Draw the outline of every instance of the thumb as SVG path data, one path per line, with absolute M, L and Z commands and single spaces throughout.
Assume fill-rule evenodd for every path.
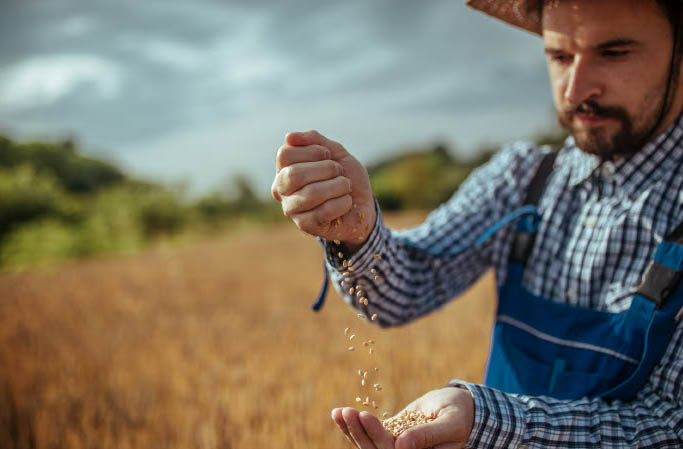
M 285 139 L 287 144 L 294 146 L 321 145 L 329 149 L 332 154 L 332 159 L 338 159 L 348 154 L 342 145 L 335 141 L 329 139 L 315 130 L 307 130 L 309 131 L 297 132 L 292 132 L 287 134 Z
M 451 448 L 461 447 L 461 442 L 456 441 L 454 427 L 458 426 L 457 422 L 448 419 L 446 415 L 427 423 L 418 425 L 409 429 L 404 432 L 396 439 L 395 449 L 423 449 L 435 446 L 446 448 Z

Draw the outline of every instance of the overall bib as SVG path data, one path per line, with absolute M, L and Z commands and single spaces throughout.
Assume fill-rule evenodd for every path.
M 583 397 L 597 397 L 628 400 L 634 397 L 644 384 L 655 365 L 660 361 L 674 332 L 683 303 L 683 283 L 678 282 L 683 272 L 683 222 L 678 226 L 658 247 L 643 276 L 642 282 L 634 294 L 630 308 L 622 313 L 612 313 L 555 302 L 551 299 L 535 295 L 522 286 L 523 271 L 534 244 L 535 237 L 540 221 L 537 206 L 558 152 L 552 152 L 545 156 L 528 189 L 524 206 L 498 221 L 480 236 L 472 246 L 477 246 L 509 223 L 517 221 L 517 230 L 508 264 L 506 281 L 498 290 L 499 300 L 484 385 L 510 393 L 538 396 L 550 396 L 560 399 L 577 399 Z M 325 280 L 313 310 L 318 310 L 322 307 L 328 286 L 328 277 L 325 269 Z M 460 249 L 454 252 L 431 254 L 436 257 L 450 257 L 466 249 Z
M 641 389 L 655 365 L 660 361 L 674 332 L 683 302 L 683 285 L 678 285 L 683 266 L 683 223 L 661 242 L 643 276 L 641 284 L 633 295 L 630 308 L 622 313 L 612 313 L 560 303 L 531 293 L 521 285 L 524 267 L 533 246 L 535 234 L 538 227 L 538 214 L 523 217 L 518 223 L 513 249 L 508 265 L 506 281 L 499 290 L 499 300 L 485 380 L 486 385 L 506 392 L 537 396 L 544 395 L 562 399 L 575 399 L 583 397 L 595 397 L 629 400 Z M 542 162 L 527 192 L 526 205 L 536 207 L 547 178 L 551 171 L 556 153 L 550 153 Z

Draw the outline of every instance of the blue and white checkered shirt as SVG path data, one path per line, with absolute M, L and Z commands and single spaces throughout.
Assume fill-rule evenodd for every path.
M 524 273 L 524 285 L 530 292 L 569 304 L 613 312 L 626 311 L 644 270 L 661 240 L 683 220 L 683 115 L 670 128 L 631 157 L 617 162 L 601 162 L 597 157 L 581 152 L 570 137 L 561 150 L 538 208 L 543 220 Z M 325 243 L 328 269 L 334 284 L 346 301 L 361 312 L 379 315 L 379 325 L 390 326 L 407 322 L 435 310 L 464 291 L 491 267 L 495 268 L 499 287 L 505 280 L 506 266 L 515 226 L 507 226 L 478 247 L 468 248 L 488 227 L 523 204 L 527 188 L 541 160 L 550 149 L 521 142 L 504 148 L 488 163 L 474 172 L 449 201 L 435 210 L 421 226 L 401 232 L 386 228 L 379 213 L 375 227 L 367 242 L 353 256 L 355 271 L 347 278 L 341 277 L 336 245 Z M 568 400 L 510 394 L 480 385 L 462 382 L 473 394 L 475 405 L 475 423 L 468 443 L 470 447 L 522 448 L 615 447 L 683 448 L 683 326 L 678 326 L 663 358 L 654 369 L 647 383 L 633 401 L 592 399 Z M 371 303 L 365 309 L 339 287 L 342 280 L 348 285 L 361 285 Z M 433 257 L 434 253 L 454 253 L 461 248 L 466 250 L 452 257 Z M 375 281 L 371 269 L 375 268 L 380 279 Z

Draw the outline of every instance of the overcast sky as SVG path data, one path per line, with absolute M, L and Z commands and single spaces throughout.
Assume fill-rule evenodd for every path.
M 465 7 L 463 0 L 192 0 L 139 1 L 127 0 L 0 0 L 0 130 L 16 137 L 75 135 L 87 152 L 103 154 L 139 174 L 169 181 L 187 180 L 196 192 L 214 188 L 238 172 L 250 176 L 259 192 L 267 192 L 274 172 L 274 154 L 287 131 L 315 128 L 341 142 L 366 164 L 402 149 L 444 142 L 463 155 L 470 155 L 478 146 L 528 138 L 555 125 L 555 119 L 540 38 L 501 24 Z

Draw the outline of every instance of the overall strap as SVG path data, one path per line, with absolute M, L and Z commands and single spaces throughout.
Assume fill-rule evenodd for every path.
M 635 293 L 642 296 L 650 301 L 654 302 L 656 309 L 660 309 L 677 286 L 680 279 L 683 274 L 683 221 L 670 233 L 666 237 L 659 245 L 655 253 L 654 259 L 648 264 L 643 275 L 641 283 Z
M 554 150 L 544 156 L 527 190 L 524 205 L 529 206 L 537 207 L 541 197 L 546 188 L 547 180 L 552 172 L 555 160 L 559 151 Z M 535 237 L 535 233 L 538 223 L 531 221 L 535 217 L 526 217 L 527 222 L 523 222 L 515 236 L 510 256 L 510 261 L 525 265 L 528 258 L 534 245 Z

